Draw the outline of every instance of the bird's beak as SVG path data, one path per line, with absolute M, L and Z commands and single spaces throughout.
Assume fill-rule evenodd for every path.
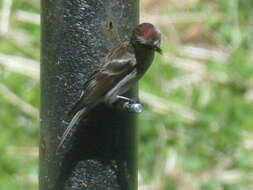
M 160 54 L 162 54 L 162 50 L 159 46 L 155 46 L 154 50 Z

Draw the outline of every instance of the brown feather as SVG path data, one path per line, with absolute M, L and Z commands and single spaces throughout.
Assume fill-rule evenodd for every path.
M 111 52 L 106 58 L 104 62 L 94 71 L 92 75 L 87 82 L 85 82 L 83 91 L 82 95 L 79 100 L 70 111 L 69 114 L 72 115 L 74 114 L 84 107 L 88 107 L 88 108 L 96 106 L 96 104 L 100 103 L 107 92 L 108 92 L 122 79 L 134 69 L 135 60 L 133 50 L 131 46 L 127 43 L 122 43 L 111 51 Z M 125 60 L 129 60 L 129 62 L 120 61 L 118 60 Z M 128 58 L 133 58 L 132 60 Z

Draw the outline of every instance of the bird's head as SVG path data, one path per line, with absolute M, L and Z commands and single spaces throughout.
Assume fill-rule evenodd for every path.
M 160 30 L 153 25 L 149 23 L 142 23 L 137 26 L 133 32 L 131 39 L 131 42 L 134 44 L 143 46 L 146 48 L 156 51 L 161 54 L 162 52 L 161 47 L 160 49 L 161 38 L 161 34 Z

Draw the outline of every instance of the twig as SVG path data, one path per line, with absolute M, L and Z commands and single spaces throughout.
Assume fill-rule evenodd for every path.
M 175 149 L 171 149 L 170 152 L 170 153 L 166 161 L 166 164 L 164 169 L 167 174 L 173 173 L 176 168 L 177 161 L 178 157 L 178 154 L 176 150 Z
M 37 160 L 39 156 L 39 151 L 37 146 L 9 146 L 7 150 L 8 151 L 6 152 L 12 156 L 16 155 L 18 151 L 20 157 L 26 157 L 32 160 Z
M 194 59 L 207 60 L 214 60 L 224 62 L 226 62 L 229 56 L 229 53 L 227 53 L 222 50 L 212 50 L 201 47 L 187 46 L 181 46 L 183 47 L 178 50 L 178 54 L 184 56 L 188 56 Z
M 239 22 L 238 7 L 238 0 L 235 0 L 233 4 L 230 4 L 234 7 L 231 7 L 232 11 L 232 16 L 234 28 L 234 35 L 232 35 L 232 39 L 233 51 L 237 49 L 240 45 L 242 41 L 242 36 Z
M 153 107 L 153 110 L 157 112 L 162 114 L 166 114 L 171 111 L 176 113 L 182 117 L 186 122 L 191 123 L 195 121 L 197 117 L 197 112 L 186 107 L 164 99 L 156 96 L 152 94 L 142 91 L 140 91 L 140 96 L 143 102 Z
M 11 71 L 19 73 L 35 79 L 38 80 L 40 75 L 39 66 L 39 62 L 29 59 L 20 57 L 3 54 L 0 53 L 0 65 Z
M 13 29 L 7 33 L 9 34 L 4 36 L 4 38 L 8 40 L 10 43 L 14 43 L 18 48 L 23 47 L 24 49 L 24 46 L 31 46 L 31 43 L 35 42 L 34 41 L 34 37 L 29 34 L 26 30 L 18 29 L 19 30 Z
M 186 74 L 179 77 L 175 78 L 171 80 L 166 83 L 163 83 L 163 89 L 164 89 L 169 93 L 175 90 L 180 89 L 191 86 L 198 84 L 203 81 L 204 77 L 205 76 L 201 74 L 189 73 L 191 74 Z
M 18 182 L 17 183 L 23 186 L 26 186 L 27 184 L 31 185 L 35 185 L 34 186 L 38 184 L 39 183 L 38 178 L 38 177 L 37 173 L 32 173 L 34 174 L 27 174 L 19 175 L 15 176 L 14 180 Z
M 28 3 L 37 9 L 40 9 L 40 0 L 23 0 Z
M 33 24 L 40 25 L 40 15 L 38 14 L 25 11 L 21 10 L 19 10 L 15 12 L 15 18 L 19 21 Z
M 39 113 L 38 109 L 29 104 L 23 100 L 14 93 L 6 86 L 4 84 L 0 83 L 0 94 L 7 100 L 11 103 L 16 106 L 25 113 L 30 116 L 36 119 L 38 119 Z
M 165 55 L 163 59 L 165 64 L 170 64 L 170 65 L 183 70 L 186 71 L 187 74 L 184 75 L 173 79 L 167 83 L 166 82 L 165 88 L 168 92 L 173 89 L 173 90 L 187 86 L 197 84 L 202 81 L 212 81 L 220 83 L 228 83 L 229 81 L 228 75 L 226 73 L 220 72 L 208 71 L 208 69 L 204 62 L 205 60 L 198 60 L 182 58 L 176 57 L 177 56 Z
M 173 66 L 190 72 L 199 73 L 203 74 L 202 73 L 206 72 L 207 69 L 203 62 L 195 60 L 189 59 L 181 58 L 171 55 L 166 55 L 162 57 L 163 63 L 168 63 L 168 62 Z
M 210 15 L 206 13 L 200 12 L 190 13 L 184 12 L 184 13 L 165 15 L 156 15 L 152 16 L 143 14 L 141 17 L 141 22 L 149 21 L 149 22 L 161 25 L 167 26 L 167 24 L 189 23 L 198 22 L 202 22 L 210 19 Z M 220 19 L 224 16 L 220 14 L 218 14 L 217 13 L 212 15 L 212 18 Z
M 0 28 L 0 34 L 4 35 L 5 34 L 8 32 L 9 28 L 9 23 L 11 10 L 12 4 L 12 0 L 3 0 L 3 4 L 1 17 Z

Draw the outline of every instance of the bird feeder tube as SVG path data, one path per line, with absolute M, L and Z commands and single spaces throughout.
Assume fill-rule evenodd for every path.
M 73 138 L 69 139 L 65 148 L 60 154 L 56 154 L 56 149 L 60 141 L 61 137 L 71 118 L 68 113 L 81 94 L 82 86 L 92 73 L 98 64 L 103 60 L 110 49 L 120 42 L 128 38 L 132 31 L 138 25 L 138 11 L 139 13 L 138 1 L 134 0 L 60 0 L 42 0 L 42 13 L 41 19 L 42 23 L 41 76 L 41 119 L 39 154 L 39 190 L 46 190 L 137 190 L 136 145 L 136 114 L 127 113 L 118 109 L 112 108 L 102 104 L 93 109 L 85 118 L 81 120 L 73 132 Z M 127 93 L 127 97 L 136 98 L 137 91 L 137 87 Z

